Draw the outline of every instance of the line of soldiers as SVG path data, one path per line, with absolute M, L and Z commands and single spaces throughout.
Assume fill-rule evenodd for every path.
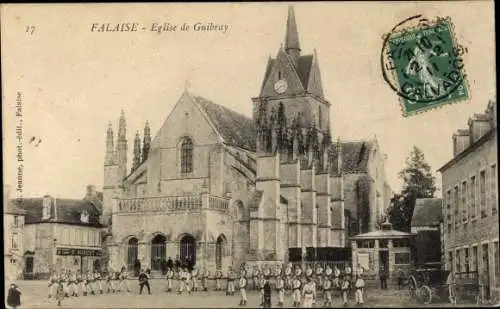
M 294 307 L 308 306 L 317 300 L 317 293 L 323 298 L 325 306 L 331 306 L 332 300 L 332 294 L 336 294 L 342 298 L 343 302 L 347 305 L 349 292 L 354 290 L 357 304 L 362 304 L 365 284 L 361 271 L 354 275 L 350 266 L 346 265 L 342 268 L 326 266 L 325 268 L 318 266 L 314 269 L 309 265 L 303 270 L 298 264 L 294 267 L 291 263 L 281 266 L 277 265 L 273 266 L 267 265 L 251 267 L 245 264 L 237 272 L 230 266 L 225 274 L 220 270 L 216 270 L 213 275 L 206 269 L 199 270 L 195 266 L 191 272 L 186 268 L 169 268 L 165 277 L 167 281 L 167 293 L 175 290 L 174 284 L 177 286 L 177 293 L 181 294 L 185 291 L 189 294 L 198 291 L 208 291 L 209 280 L 215 280 L 215 291 L 225 291 L 228 296 L 234 295 L 237 289 L 240 293 L 240 306 L 247 305 L 246 290 L 256 290 L 260 292 L 260 305 L 266 307 L 270 296 L 266 298 L 266 287 L 270 290 L 274 288 L 278 293 L 278 306 L 284 307 L 285 295 L 291 295 Z M 221 287 L 224 280 L 226 284 L 225 288 Z
M 102 273 L 98 271 L 83 273 L 79 270 L 73 272 L 70 270 L 63 270 L 59 273 L 54 271 L 50 277 L 48 285 L 49 290 L 48 296 L 49 298 L 57 296 L 57 287 L 62 286 L 64 297 L 73 297 L 102 294 L 105 292 L 108 293 L 114 293 L 124 291 L 131 292 L 127 279 L 128 275 L 124 265 L 120 271 L 116 271 L 110 270 L 106 273 Z
M 252 269 L 244 265 L 240 270 L 239 282 L 240 294 L 241 295 L 240 306 L 246 305 L 246 291 L 249 287 L 254 290 L 260 290 L 261 306 L 270 307 L 270 291 L 265 292 L 273 286 L 278 292 L 278 307 L 284 307 L 285 294 L 291 295 L 294 307 L 311 307 L 318 299 L 317 294 L 323 298 L 325 307 L 330 307 L 332 303 L 332 293 L 337 291 L 346 306 L 348 302 L 348 293 L 354 289 L 356 302 L 360 305 L 364 302 L 363 298 L 365 283 L 361 271 L 354 275 L 349 265 L 345 265 L 342 270 L 335 266 L 333 269 L 329 266 L 324 267 L 318 266 L 313 270 L 312 266 L 307 266 L 304 271 L 298 264 L 294 267 L 289 263 L 285 267 L 273 266 L 264 266 L 262 269 L 257 266 Z M 249 286 L 248 282 L 252 282 L 252 287 Z

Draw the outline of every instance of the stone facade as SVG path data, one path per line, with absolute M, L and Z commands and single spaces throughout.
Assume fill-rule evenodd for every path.
M 499 252 L 498 184 L 497 165 L 497 139 L 496 102 L 490 101 L 486 110 L 483 114 L 475 114 L 469 121 L 469 128 L 465 130 L 459 130 L 453 137 L 453 158 L 440 169 L 442 176 L 443 207 L 444 221 L 443 219 L 445 262 L 446 268 L 456 273 L 478 271 L 480 284 L 484 286 L 484 296 L 488 297 L 496 285 L 497 292 L 500 285 Z
M 259 96 L 252 99 L 254 105 L 253 120 L 186 90 L 182 95 L 155 136 L 151 138 L 148 123 L 144 129 L 142 144 L 139 132 L 134 139 L 132 169 L 128 173 L 126 155 L 127 148 L 125 115 L 120 115 L 118 141 L 115 146 L 113 128 L 109 127 L 107 133 L 103 201 L 103 223 L 111 222 L 111 233 L 106 241 L 110 267 L 133 266 L 137 259 L 143 266 L 158 269 L 160 259 L 191 256 L 199 267 L 216 268 L 237 267 L 242 263 L 281 263 L 288 259 L 288 248 L 302 248 L 304 253 L 306 247 L 346 247 L 346 233 L 344 203 L 344 187 L 346 167 L 342 163 L 344 142 L 331 140 L 329 109 L 330 103 L 324 98 L 316 54 L 301 55 L 293 8 L 289 9 L 286 44 L 268 64 Z M 385 177 L 376 156 L 369 160 L 364 157 L 376 154 L 377 142 L 367 142 L 372 150 L 362 154 L 348 152 L 362 168 L 356 170 L 369 176 L 371 189 L 368 202 L 359 207 L 372 207 L 374 215 L 380 213 L 385 202 L 376 203 L 378 194 L 384 192 Z

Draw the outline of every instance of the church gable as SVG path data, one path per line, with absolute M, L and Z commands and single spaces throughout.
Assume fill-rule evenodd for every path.
M 199 145 L 205 145 L 217 143 L 222 141 L 221 137 L 207 116 L 196 103 L 189 93 L 185 91 L 159 130 L 152 143 L 152 148 L 176 148 L 180 140 L 185 136 L 189 136 Z
M 275 96 L 279 94 L 275 90 L 275 85 L 278 80 L 286 80 L 287 88 L 285 92 L 279 95 L 285 95 L 304 93 L 304 88 L 297 72 L 293 63 L 291 59 L 287 53 L 281 49 L 278 53 L 277 58 L 270 61 L 269 66 L 270 66 L 269 73 L 263 85 L 260 96 L 263 97 L 271 96 Z

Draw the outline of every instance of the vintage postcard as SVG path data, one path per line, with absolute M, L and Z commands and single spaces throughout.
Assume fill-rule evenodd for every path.
M 12 308 L 198 308 L 489 306 L 500 301 L 500 278 L 497 149 L 497 116 L 494 5 L 493 1 L 347 2 L 318 2 L 58 4 L 4 4 L 0 6 L 1 42 L 5 307 Z

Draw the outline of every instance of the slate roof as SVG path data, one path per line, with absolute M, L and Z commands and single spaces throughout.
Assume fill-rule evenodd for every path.
M 259 206 L 260 203 L 263 197 L 263 191 L 259 190 L 255 190 L 252 194 L 250 198 L 249 197 L 249 202 L 248 206 L 250 211 L 254 211 L 258 210 Z
M 299 57 L 297 65 L 296 70 L 303 85 L 305 89 L 308 89 L 309 75 L 310 75 L 313 57 L 313 55 L 305 55 Z
M 22 209 L 16 205 L 13 201 L 10 200 L 4 203 L 4 214 L 20 215 L 24 215 L 26 214 L 26 210 Z
M 411 225 L 412 227 L 433 226 L 439 225 L 442 219 L 442 198 L 422 198 L 416 200 L 416 202 L 412 218 Z
M 342 173 L 364 173 L 368 171 L 368 164 L 371 151 L 374 147 L 373 142 L 365 141 L 341 141 L 342 155 Z M 333 164 L 331 166 L 331 174 L 338 174 L 338 166 L 336 163 L 338 159 L 338 149 L 335 142 L 332 148 L 331 159 L 330 159 Z
M 204 111 L 213 123 L 219 133 L 227 143 L 238 147 L 252 151 L 256 151 L 256 141 L 257 131 L 252 119 L 211 101 L 200 96 L 191 94 L 190 96 L 193 98 Z
M 366 233 L 357 235 L 350 238 L 355 240 L 362 239 L 377 239 L 394 238 L 398 238 L 412 236 L 413 234 L 395 230 L 378 230 Z
M 22 199 L 16 199 L 12 201 L 16 206 L 26 211 L 25 219 L 25 223 L 29 224 L 45 222 L 53 222 L 83 225 L 100 225 L 99 220 L 100 211 L 96 207 L 95 205 L 82 199 L 56 199 L 57 217 L 53 219 L 42 220 L 43 206 L 43 198 L 24 198 Z M 89 213 L 89 223 L 82 223 L 80 220 L 80 213 L 85 210 Z

